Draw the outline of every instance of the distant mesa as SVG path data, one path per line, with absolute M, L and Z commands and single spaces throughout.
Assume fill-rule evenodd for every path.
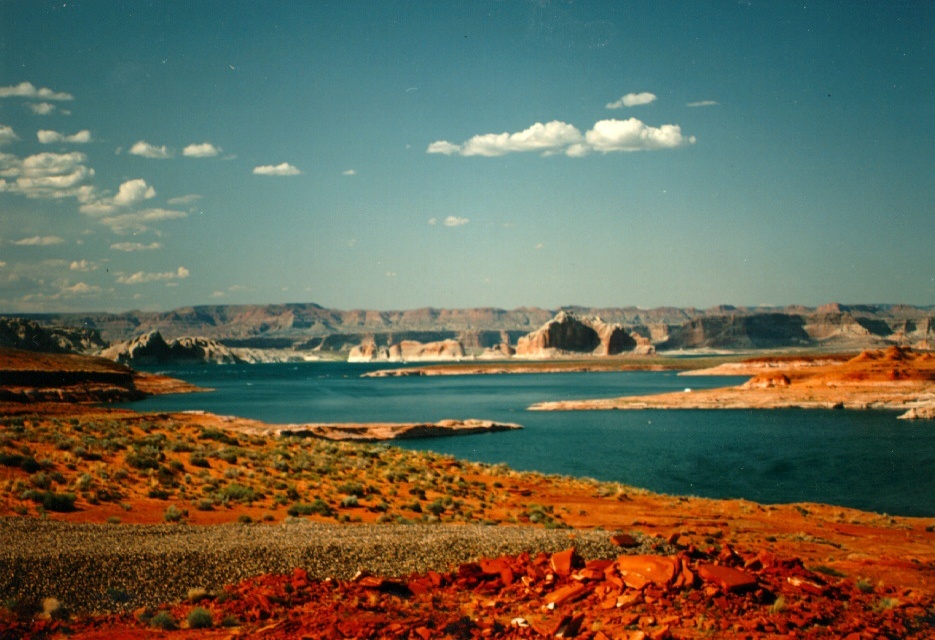
M 154 330 L 132 339 L 115 345 L 101 351 L 100 355 L 105 358 L 129 365 L 158 365 L 178 363 L 221 364 L 254 364 L 262 362 L 284 362 L 313 360 L 317 357 L 290 350 L 276 349 L 254 349 L 229 347 L 211 338 L 184 336 L 167 342 L 158 330 Z

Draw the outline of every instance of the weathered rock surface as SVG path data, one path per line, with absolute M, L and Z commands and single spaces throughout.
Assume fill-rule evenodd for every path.
M 186 336 L 167 342 L 159 331 L 151 331 L 126 342 L 120 343 L 100 351 L 101 356 L 121 363 L 143 365 L 179 363 L 226 364 L 273 362 L 287 362 L 317 360 L 317 356 L 304 352 L 299 352 L 287 349 L 232 348 L 210 338 L 191 336 Z
M 441 341 L 424 344 L 417 341 L 405 340 L 399 343 L 386 346 L 378 346 L 373 342 L 368 342 L 352 348 L 348 358 L 348 362 L 407 362 L 459 360 L 465 357 L 464 346 L 458 341 L 449 339 Z
M 606 323 L 599 318 L 587 317 L 579 318 L 576 314 L 562 311 L 538 329 L 519 339 L 515 352 L 517 357 L 532 358 L 544 358 L 573 353 L 605 356 L 617 354 L 634 349 L 636 342 L 627 332 L 622 325 Z
M 0 317 L 0 346 L 30 351 L 53 353 L 88 353 L 97 351 L 107 346 L 105 342 L 98 331 L 82 328 L 60 327 L 45 327 L 33 321 L 22 318 L 12 318 Z

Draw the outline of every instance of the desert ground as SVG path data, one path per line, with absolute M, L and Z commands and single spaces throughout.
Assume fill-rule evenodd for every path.
M 194 391 L 176 382 L 108 369 L 113 376 L 46 376 L 56 384 L 16 386 L 9 381 L 42 378 L 4 374 L 6 401 L 0 404 L 0 523 L 5 543 L 0 550 L 0 637 L 146 638 L 151 637 L 353 637 L 432 638 L 510 637 L 649 638 L 925 638 L 935 633 L 935 518 L 903 518 L 819 504 L 764 505 L 750 502 L 661 495 L 618 484 L 529 473 L 370 443 L 286 435 L 280 426 L 203 413 L 147 414 L 90 403 L 99 394 Z M 747 363 L 753 378 L 745 389 L 768 395 L 821 387 L 823 401 L 859 406 L 833 392 L 862 384 L 864 407 L 877 406 L 870 387 L 890 395 L 892 383 L 914 388 L 912 403 L 931 390 L 931 355 L 902 352 L 875 352 L 827 363 Z M 7 370 L 100 372 L 101 363 L 53 361 L 8 364 Z M 927 419 L 912 428 L 929 428 Z

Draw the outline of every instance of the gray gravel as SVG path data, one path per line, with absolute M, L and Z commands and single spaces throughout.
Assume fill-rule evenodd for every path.
M 0 603 L 12 598 L 38 603 L 47 597 L 55 597 L 71 611 L 106 612 L 179 601 L 193 588 L 212 590 L 264 573 L 288 572 L 302 566 L 312 577 L 348 579 L 361 569 L 386 577 L 400 577 L 430 569 L 444 571 L 484 556 L 513 555 L 526 551 L 551 553 L 573 546 L 587 559 L 616 557 L 624 551 L 610 543 L 609 531 L 555 530 L 515 526 L 450 525 L 331 525 L 299 520 L 278 525 L 258 524 L 236 524 L 205 526 L 167 525 L 105 525 L 75 524 L 19 518 L 0 518 Z M 642 546 L 629 549 L 628 553 L 649 553 L 648 540 Z

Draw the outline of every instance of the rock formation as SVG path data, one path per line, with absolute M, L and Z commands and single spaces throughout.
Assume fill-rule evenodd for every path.
M 580 318 L 574 313 L 562 311 L 538 329 L 519 339 L 515 352 L 517 357 L 534 358 L 543 358 L 568 354 L 614 355 L 633 349 L 637 343 L 620 324 L 607 324 L 599 318 Z
M 190 362 L 224 364 L 231 364 L 243 362 L 231 349 L 213 340 L 197 337 L 184 337 L 167 343 L 159 331 L 151 331 L 129 341 L 112 346 L 102 351 L 101 356 L 121 363 L 143 365 L 164 364 L 178 362 Z
M 369 341 L 352 348 L 348 357 L 348 362 L 399 362 L 459 360 L 465 358 L 465 352 L 462 344 L 458 341 L 449 339 L 425 344 L 417 341 L 407 340 L 387 346 L 377 346 L 374 342 Z
M 88 353 L 96 351 L 107 346 L 98 331 L 79 328 L 61 327 L 45 327 L 33 321 L 22 318 L 0 318 L 0 346 L 31 351 L 50 353 Z

